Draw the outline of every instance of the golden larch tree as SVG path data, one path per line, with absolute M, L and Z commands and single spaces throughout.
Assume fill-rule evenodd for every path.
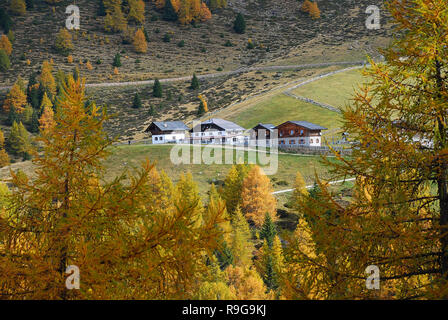
M 138 29 L 135 33 L 133 40 L 134 50 L 138 53 L 146 53 L 148 45 L 147 44 L 144 33 L 143 33 L 142 29 Z
M 26 105 L 27 101 L 26 95 L 25 93 L 17 82 L 12 86 L 12 87 L 6 97 L 6 98 L 4 102 L 3 109 L 5 112 L 9 112 L 10 108 L 14 107 L 17 113 L 22 113 Z
M 35 169 L 35 179 L 23 173 L 18 174 L 12 173 L 12 182 L 15 187 L 11 191 L 9 209 L 0 213 L 0 295 L 7 299 L 184 299 L 193 297 L 207 268 L 205 255 L 212 255 L 221 232 L 215 226 L 221 223 L 222 208 L 210 214 L 198 225 L 191 223 L 200 214 L 198 205 L 177 195 L 171 197 L 164 208 L 148 207 L 150 200 L 159 197 L 152 180 L 156 175 L 149 174 L 154 167 L 148 162 L 143 163 L 140 170 L 124 173 L 111 181 L 105 181 L 103 164 L 112 142 L 101 127 L 108 118 L 105 111 L 94 104 L 86 105 L 83 79 L 74 81 L 71 74 L 64 84 L 59 106 L 54 116 L 55 125 L 42 133 L 37 139 L 43 150 L 33 158 Z M 69 265 L 75 265 L 80 269 L 81 290 L 67 290 L 65 284 L 67 275 L 65 271 Z
M 127 18 L 130 21 L 134 21 L 142 25 L 145 21 L 145 4 L 143 0 L 130 0 L 128 1 L 129 7 L 129 12 Z
M 309 292 L 319 292 L 321 298 L 390 298 L 402 299 L 433 298 L 446 299 L 448 290 L 448 142 L 448 88 L 446 77 L 448 66 L 448 3 L 444 0 L 390 0 L 385 3 L 394 23 L 397 36 L 383 54 L 387 63 L 380 63 L 370 60 L 370 66 L 363 71 L 366 76 L 365 84 L 359 88 L 352 102 L 343 112 L 344 123 L 343 130 L 360 144 L 348 159 L 335 152 L 338 162 L 327 161 L 335 178 L 354 176 L 356 180 L 352 199 L 348 204 L 338 201 L 326 185 L 318 181 L 318 192 L 300 200 L 298 208 L 308 226 L 298 233 L 303 234 L 307 228 L 316 249 L 314 255 L 303 250 L 299 241 L 289 241 L 293 254 L 288 254 L 292 267 L 308 275 L 302 278 L 302 283 L 308 282 Z M 376 265 L 380 271 L 380 290 L 367 290 L 365 283 L 367 266 Z
M 254 166 L 249 172 L 243 182 L 241 197 L 241 207 L 247 219 L 255 224 L 256 227 L 261 227 L 264 222 L 266 213 L 270 214 L 273 221 L 277 221 L 276 204 L 276 198 L 272 195 L 273 189 L 269 179 L 259 166 Z
M 0 49 L 3 49 L 6 53 L 7 55 L 11 55 L 13 48 L 11 43 L 9 39 L 6 35 L 3 34 L 0 38 Z

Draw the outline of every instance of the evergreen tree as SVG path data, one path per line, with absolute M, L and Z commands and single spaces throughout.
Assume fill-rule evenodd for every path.
M 37 109 L 33 109 L 32 120 L 31 118 L 30 128 L 30 132 L 33 133 L 38 133 L 39 131 L 39 123 L 40 113 Z
M 12 20 L 8 13 L 5 9 L 1 8 L 0 9 L 0 29 L 1 27 L 6 35 L 10 30 L 12 26 Z
M 142 28 L 143 32 L 146 42 L 150 42 L 150 38 L 148 33 L 146 29 L 147 28 L 142 27 L 144 28 Z
M 154 106 L 152 105 L 150 105 L 149 115 L 152 116 L 156 115 L 155 114 Z
M 34 8 L 34 0 L 26 0 L 26 9 L 30 9 Z
M 200 86 L 199 81 L 196 75 L 197 74 L 193 74 L 193 76 L 191 82 L 190 88 L 194 90 L 200 89 L 199 88 Z
M 239 12 L 234 22 L 234 31 L 239 34 L 244 34 L 246 29 L 246 24 L 244 16 L 240 13 Z
M 268 254 L 267 259 L 265 273 L 263 279 L 265 284 L 268 289 L 276 290 L 278 287 L 277 275 L 274 268 L 272 256 Z
M 272 248 L 275 236 L 277 235 L 276 227 L 272 220 L 270 213 L 266 213 L 264 222 L 262 228 L 260 232 L 260 239 L 262 239 L 266 240 L 267 244 L 268 244 L 269 248 Z
M 117 53 L 114 58 L 113 64 L 111 64 L 115 67 L 120 67 L 122 66 L 121 61 L 121 57 L 119 53 Z
M 98 2 L 98 8 L 97 15 L 100 16 L 106 16 L 106 11 L 103 0 L 98 0 L 99 4 Z
M 163 90 L 160 81 L 157 79 L 156 79 L 153 86 L 153 96 L 159 98 L 161 98 L 163 94 Z
M 198 110 L 197 115 L 200 116 L 204 114 L 205 114 L 205 107 L 203 101 L 200 101 L 199 107 Z
M 142 107 L 142 103 L 140 97 L 138 93 L 135 93 L 135 94 L 132 107 L 138 109 Z
M 31 122 L 33 113 L 33 109 L 30 104 L 27 104 L 22 114 L 22 121 L 27 125 L 29 125 Z
M 36 109 L 40 106 L 39 95 L 39 91 L 38 89 L 39 85 L 37 81 L 37 77 L 36 73 L 32 72 L 30 76 L 28 83 L 26 93 L 27 91 L 27 99 L 28 103 L 30 103 L 32 107 Z
M 4 72 L 8 70 L 11 66 L 10 60 L 5 50 L 1 49 L 0 50 L 0 71 Z
M 12 125 L 10 134 L 8 140 L 8 146 L 10 151 L 14 154 L 19 155 L 26 159 L 27 155 L 30 151 L 31 146 L 28 133 L 21 122 L 17 123 L 15 120 Z
M 9 109 L 7 121 L 7 124 L 12 126 L 14 122 L 18 122 L 19 120 L 19 116 L 14 106 L 11 106 Z
M 172 0 L 166 0 L 165 2 L 165 6 L 163 12 L 163 19 L 167 21 L 177 21 L 178 19 L 178 15 L 175 10 L 172 3 Z

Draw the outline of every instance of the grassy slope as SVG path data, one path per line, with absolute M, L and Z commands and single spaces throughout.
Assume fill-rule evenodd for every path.
M 349 103 L 353 96 L 359 85 L 360 85 L 368 80 L 361 74 L 361 70 L 356 69 L 333 75 L 323 79 L 308 84 L 293 91 L 293 93 L 302 96 L 313 99 L 313 100 L 331 105 L 339 108 L 343 108 Z
M 230 164 L 214 164 L 208 165 L 202 164 L 198 165 L 192 164 L 175 166 L 170 160 L 170 156 L 171 146 L 139 145 L 133 145 L 129 146 L 119 146 L 113 147 L 112 155 L 106 160 L 107 177 L 111 178 L 116 176 L 126 168 L 138 167 L 141 162 L 146 160 L 155 161 L 158 169 L 163 170 L 176 182 L 180 174 L 190 171 L 198 184 L 200 192 L 204 195 L 209 190 L 211 182 L 216 181 L 223 180 L 231 166 Z M 307 183 L 313 183 L 314 171 L 325 177 L 326 169 L 319 161 L 321 157 L 313 156 L 300 156 L 284 154 L 278 155 L 278 170 L 276 174 L 269 177 L 274 183 L 274 190 L 279 190 L 291 188 L 297 171 L 301 172 Z
M 312 122 L 326 127 L 331 129 L 340 127 L 339 118 L 338 114 L 329 110 L 292 98 L 283 94 L 279 94 L 266 100 L 256 104 L 251 107 L 240 112 L 237 111 L 229 117 L 229 120 L 234 121 L 246 128 L 252 128 L 258 123 L 273 123 L 275 126 L 289 120 L 303 120 Z

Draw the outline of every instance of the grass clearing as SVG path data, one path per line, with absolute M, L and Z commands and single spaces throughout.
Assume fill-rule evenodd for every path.
M 361 74 L 362 69 L 355 69 L 329 76 L 320 80 L 309 83 L 292 91 L 294 94 L 312 99 L 318 102 L 324 103 L 343 109 L 348 104 L 349 104 L 359 86 L 368 81 L 368 79 Z
M 176 165 L 171 162 L 170 157 L 170 153 L 173 146 L 141 145 L 127 145 L 125 146 L 116 146 L 112 147 L 112 154 L 106 161 L 105 165 L 107 170 L 106 178 L 110 179 L 117 176 L 125 169 L 137 168 L 141 163 L 147 159 L 156 163 L 157 168 L 166 172 L 174 182 L 178 181 L 180 174 L 190 171 L 194 179 L 198 184 L 201 195 L 206 196 L 212 182 L 218 184 L 223 182 L 232 164 L 184 164 Z M 269 176 L 273 184 L 274 190 L 280 190 L 292 188 L 297 171 L 300 171 L 307 183 L 312 184 L 314 180 L 315 171 L 323 178 L 327 176 L 327 170 L 320 161 L 320 156 L 302 156 L 286 154 L 278 154 L 278 169 L 276 174 Z M 248 153 L 244 153 L 246 163 Z M 210 147 L 202 147 L 203 150 Z M 235 161 L 236 153 L 233 153 Z
M 262 101 L 249 108 L 240 111 L 236 111 L 226 119 L 233 121 L 246 128 L 251 128 L 260 123 L 270 123 L 277 125 L 289 120 L 305 120 L 325 127 L 329 129 L 340 128 L 340 115 L 337 113 L 282 94 L 280 94 Z

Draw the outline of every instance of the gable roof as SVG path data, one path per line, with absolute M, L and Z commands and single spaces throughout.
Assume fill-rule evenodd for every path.
M 158 127 L 161 131 L 182 131 L 190 129 L 181 121 L 155 121 L 148 127 L 146 131 L 149 131 L 149 129 L 151 126 L 153 124 Z
M 260 126 L 266 129 L 271 131 L 275 129 L 275 125 L 268 123 L 258 123 L 257 126 L 253 127 L 255 128 L 259 126 Z
M 310 130 L 328 130 L 327 128 L 314 124 L 310 122 L 304 121 L 288 121 L 284 123 L 290 122 L 299 126 L 301 126 Z
M 230 121 L 229 121 L 222 119 L 216 118 L 212 118 L 201 123 L 201 127 L 203 125 L 214 124 L 219 127 L 225 130 L 245 130 L 245 129 L 238 125 Z

